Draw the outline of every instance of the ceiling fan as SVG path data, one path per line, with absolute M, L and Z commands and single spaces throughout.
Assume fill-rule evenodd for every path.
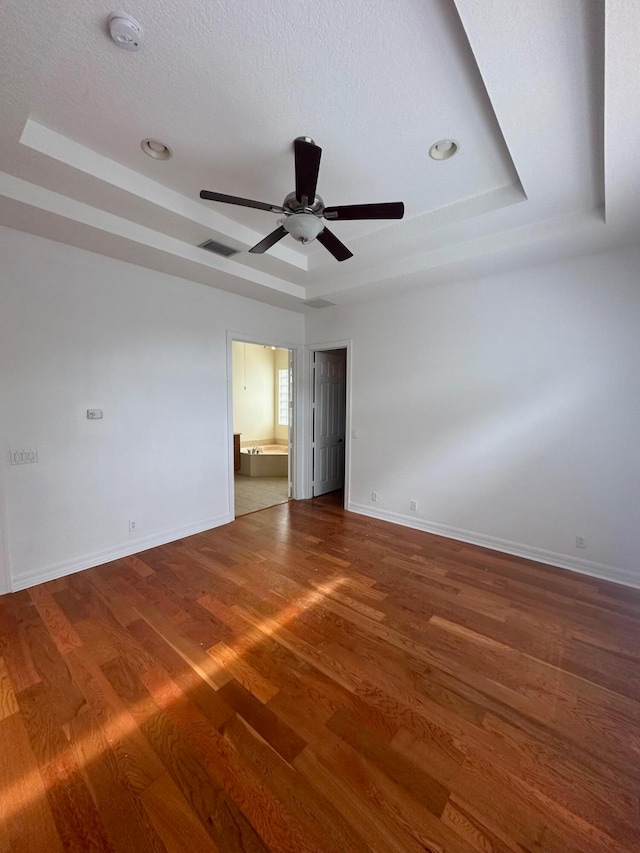
M 403 219 L 405 205 L 401 202 L 325 207 L 323 200 L 316 191 L 322 149 L 309 137 L 299 137 L 294 140 L 295 166 L 295 191 L 288 194 L 281 206 L 205 190 L 200 191 L 200 198 L 268 211 L 286 216 L 278 228 L 249 250 L 252 253 L 264 253 L 289 233 L 297 241 L 306 244 L 316 239 L 340 262 L 353 256 L 349 249 L 323 224 L 323 218 L 332 221 L 385 219 Z

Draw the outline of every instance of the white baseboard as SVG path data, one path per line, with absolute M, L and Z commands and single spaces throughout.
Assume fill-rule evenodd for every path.
M 170 529 L 142 538 L 135 538 L 112 548 L 89 554 L 73 560 L 60 562 L 12 579 L 10 591 L 15 592 L 47 581 L 56 579 L 124 557 L 133 555 L 145 550 L 162 545 L 229 523 L 234 520 L 234 515 L 226 514 L 217 518 L 200 520 L 200 522 Z
M 494 550 L 576 572 L 585 575 L 621 584 L 629 587 L 640 588 L 640 572 L 636 574 L 614 566 L 599 563 L 499 538 L 420 519 L 355 503 L 349 503 L 347 509 L 357 514 L 393 523 L 456 540 L 489 548 Z
M 418 519 L 400 514 L 350 502 L 346 508 L 354 513 L 460 541 L 485 547 L 515 556 L 521 557 L 590 576 L 640 589 L 640 577 L 617 567 L 574 557 L 450 526 Z M 170 529 L 147 537 L 130 540 L 115 547 L 83 556 L 77 559 L 58 563 L 12 579 L 10 591 L 15 592 L 51 580 L 59 578 L 192 535 L 230 523 L 235 519 L 230 513 L 216 518 L 203 520 L 198 523 Z

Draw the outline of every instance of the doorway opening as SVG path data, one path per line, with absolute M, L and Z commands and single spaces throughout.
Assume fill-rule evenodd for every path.
M 312 429 L 311 442 L 311 496 L 316 497 L 332 492 L 345 491 L 345 477 L 347 458 L 347 346 L 337 346 L 335 347 L 313 349 L 311 353 L 311 390 L 312 410 L 311 425 Z M 342 502 L 346 505 L 346 493 Z
M 293 436 L 292 350 L 276 346 L 232 340 L 231 347 L 233 456 L 234 486 L 234 515 L 238 516 L 289 501 L 292 492 L 291 483 Z

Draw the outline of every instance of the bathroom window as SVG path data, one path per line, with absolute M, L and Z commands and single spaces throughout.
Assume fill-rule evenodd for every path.
M 289 425 L 289 369 L 280 369 L 278 372 L 278 425 Z

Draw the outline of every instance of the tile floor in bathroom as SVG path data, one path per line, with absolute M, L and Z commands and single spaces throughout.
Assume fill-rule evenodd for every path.
M 281 503 L 288 502 L 288 477 L 250 477 L 235 473 L 235 516 L 240 516 Z

